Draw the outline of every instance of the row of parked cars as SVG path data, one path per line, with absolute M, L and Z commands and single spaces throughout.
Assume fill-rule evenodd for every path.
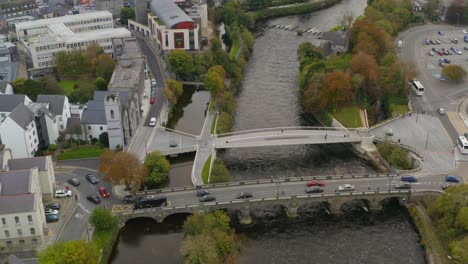
M 323 189 L 320 187 L 325 187 L 325 182 L 317 180 L 313 180 L 306 183 L 307 187 L 305 190 L 306 193 L 319 193 L 323 192 Z M 355 190 L 355 186 L 351 184 L 345 184 L 338 186 L 336 189 L 336 191 L 341 192 L 349 191 L 353 191 Z

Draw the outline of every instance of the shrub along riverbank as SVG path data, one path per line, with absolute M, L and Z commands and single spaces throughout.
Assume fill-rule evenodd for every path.
M 251 12 L 257 21 L 263 20 L 271 18 L 292 15 L 296 15 L 308 13 L 319 10 L 328 8 L 342 1 L 340 0 L 323 0 L 323 1 L 299 3 L 293 5 L 289 5 L 273 7 L 269 7 L 261 10 L 251 11 Z

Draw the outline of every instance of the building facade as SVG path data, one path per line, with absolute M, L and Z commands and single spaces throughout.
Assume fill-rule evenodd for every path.
M 121 10 L 124 6 L 124 1 L 122 0 L 95 0 L 94 3 L 96 10 L 103 11 L 109 11 L 113 16 L 114 17 L 120 17 L 120 14 Z M 139 1 L 134 1 L 137 2 Z
M 48 108 L 55 117 L 57 123 L 59 127 L 59 131 L 63 132 L 67 126 L 67 121 L 71 116 L 70 104 L 67 96 L 61 95 L 38 95 L 37 100 L 38 103 L 44 103 L 48 104 Z

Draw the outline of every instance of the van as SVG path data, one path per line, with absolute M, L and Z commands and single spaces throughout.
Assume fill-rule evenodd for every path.
M 457 140 L 457 145 L 460 150 L 461 153 L 464 154 L 468 154 L 468 141 L 466 137 L 464 136 L 460 136 Z
M 415 176 L 409 175 L 405 175 L 401 176 L 401 181 L 406 182 L 417 182 L 417 178 Z

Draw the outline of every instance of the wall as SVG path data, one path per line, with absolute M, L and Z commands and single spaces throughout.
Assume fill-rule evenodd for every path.
M 93 138 L 99 139 L 100 134 L 105 133 L 103 132 L 108 132 L 107 125 L 105 124 L 83 124 L 84 127 L 83 132 L 85 128 L 86 130 L 86 134 L 84 136 L 86 135 L 87 139 L 87 140 L 91 140 Z M 102 131 L 101 129 L 102 127 Z
M 22 158 L 31 157 L 31 149 L 29 139 L 27 136 L 27 133 L 12 120 L 8 117 L 0 126 L 0 137 L 2 141 L 6 146 L 6 147 L 11 149 L 13 157 L 16 158 Z

